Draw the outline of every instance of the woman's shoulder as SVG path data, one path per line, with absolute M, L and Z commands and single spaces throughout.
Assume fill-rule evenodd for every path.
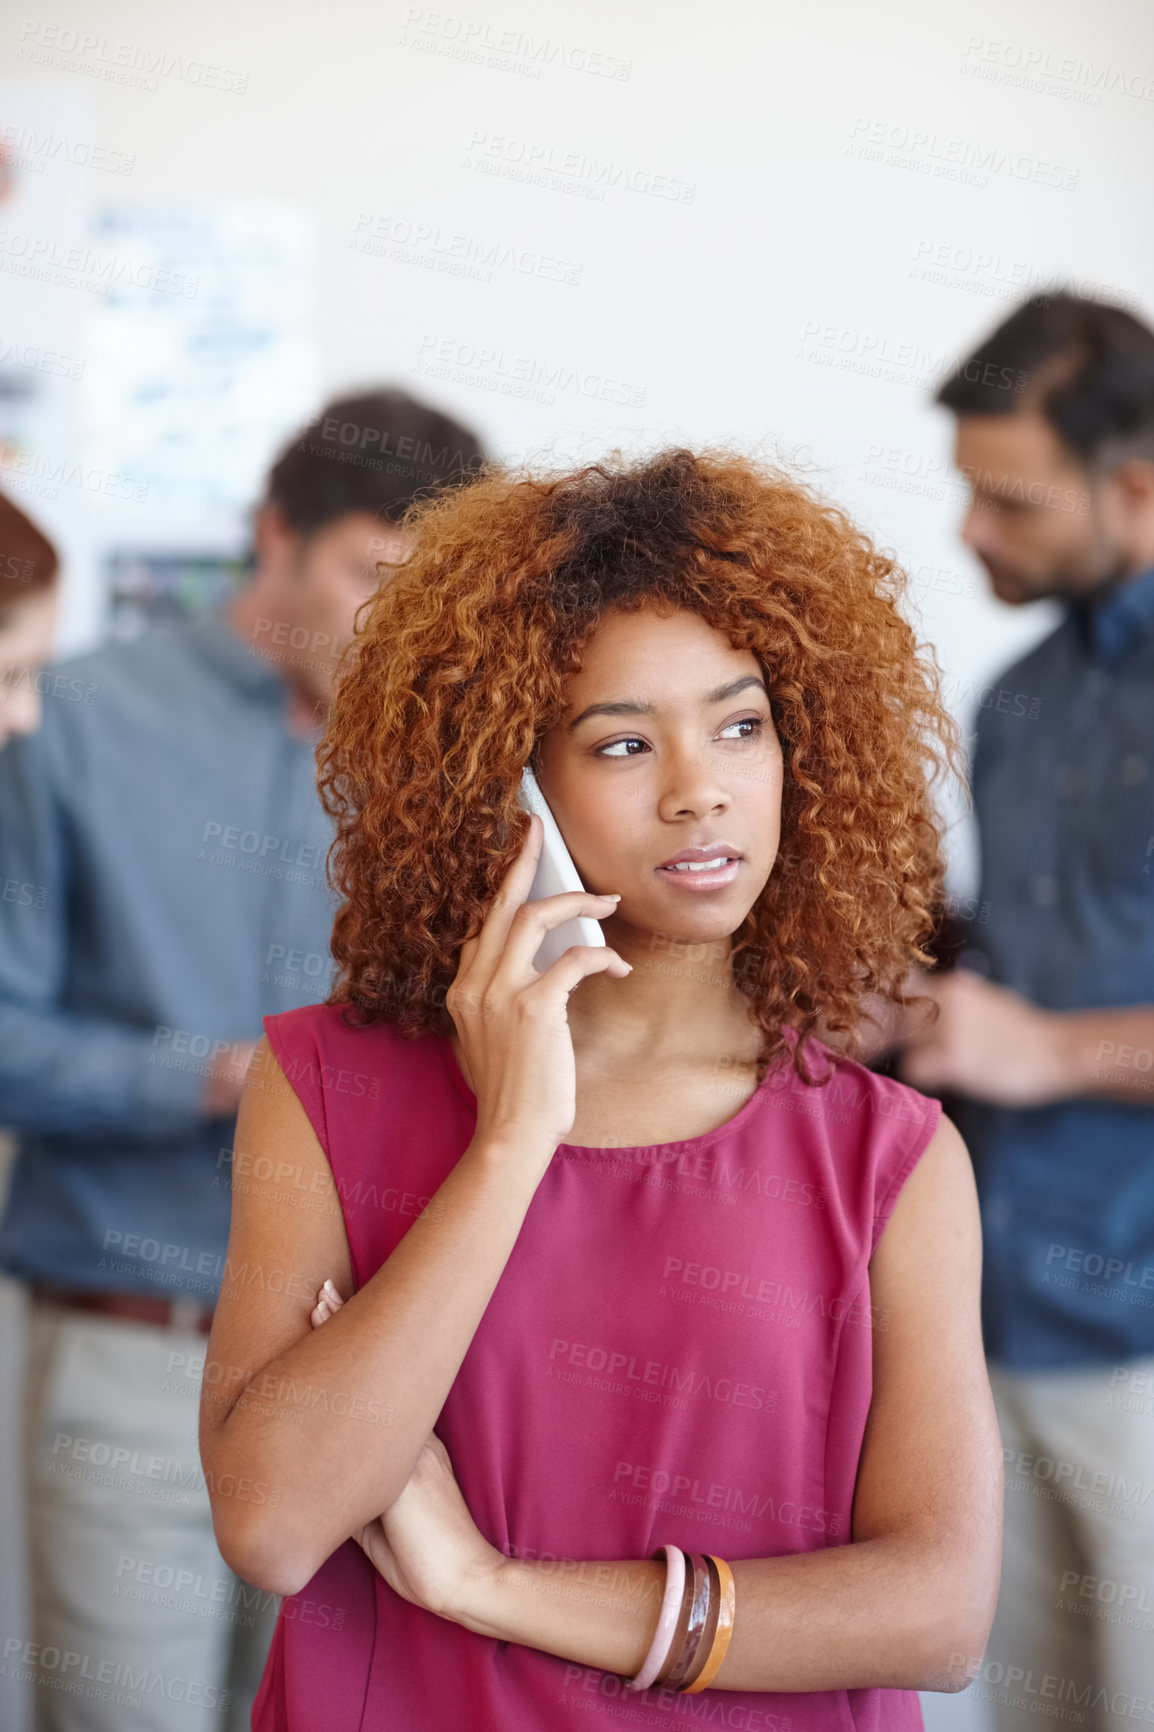
M 366 1022 L 355 1022 L 353 1007 L 345 1002 L 335 1003 L 331 1001 L 300 1006 L 288 1011 L 263 1016 L 262 1023 L 270 1042 L 279 1057 L 281 1049 L 295 1053 L 332 1053 L 351 1054 L 368 1050 L 389 1050 L 412 1044 L 393 1023 L 383 1019 Z
M 284 1075 L 316 1123 L 323 1100 L 331 1103 L 325 1114 L 346 1098 L 350 1106 L 384 1098 L 397 1080 L 437 1058 L 438 1041 L 432 1034 L 408 1038 L 395 1024 L 382 1018 L 367 1023 L 350 1020 L 351 1008 L 347 1003 L 311 1004 L 262 1018 L 272 1053 Z
M 888 1116 L 915 1117 L 935 1103 L 915 1089 L 893 1077 L 871 1070 L 867 1064 L 850 1056 L 811 1032 L 800 1038 L 797 1030 L 785 1025 L 781 1031 L 786 1050 L 771 1069 L 767 1079 L 768 1086 L 780 1092 L 801 1092 L 828 1105 L 862 1105 L 877 1111 L 882 1100 L 888 1104 L 879 1109 Z M 798 1074 L 797 1059 L 799 1040 L 803 1040 L 800 1063 L 811 1081 L 807 1082 Z
M 811 1038 L 806 1047 L 811 1075 L 819 1079 L 817 1085 L 830 1108 L 850 1113 L 863 1112 L 880 1121 L 935 1127 L 941 1111 L 940 1102 L 897 1078 L 872 1069 L 866 1064 Z
M 847 1153 L 857 1183 L 863 1187 L 863 1202 L 868 1195 L 873 1218 L 872 1241 L 875 1245 L 904 1185 L 933 1140 L 942 1122 L 942 1103 L 898 1079 L 870 1069 L 867 1065 L 814 1041 L 811 1074 L 821 1078 L 816 1091 L 823 1099 L 824 1122 L 834 1130 L 831 1140 Z

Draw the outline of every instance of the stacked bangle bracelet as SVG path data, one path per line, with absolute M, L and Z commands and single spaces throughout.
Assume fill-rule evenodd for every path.
M 674 1545 L 661 1546 L 652 1555 L 655 1560 L 666 1559 L 666 1584 L 656 1630 L 642 1667 L 633 1679 L 627 1681 L 627 1688 L 639 1692 L 655 1684 L 684 1693 L 697 1693 L 707 1688 L 717 1674 L 728 1648 L 734 1624 L 735 1590 L 733 1574 L 726 1561 L 710 1556 L 683 1553 Z

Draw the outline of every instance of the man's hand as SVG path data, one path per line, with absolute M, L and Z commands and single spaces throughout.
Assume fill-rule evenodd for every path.
M 227 1052 L 213 1059 L 205 1070 L 205 1090 L 202 1099 L 202 1113 L 209 1118 L 232 1116 L 237 1112 L 248 1067 L 258 1042 L 236 1042 L 231 1045 Z
M 993 984 L 971 970 L 962 968 L 940 976 L 925 975 L 919 988 L 938 1003 L 938 1018 L 909 1041 L 900 1060 L 900 1078 L 917 1089 L 937 1093 L 952 1091 L 995 1105 L 1014 1107 L 1039 1106 L 1067 1096 L 1071 1079 L 1065 1061 L 1065 1032 L 1062 1018 L 1038 1007 L 1007 988 Z

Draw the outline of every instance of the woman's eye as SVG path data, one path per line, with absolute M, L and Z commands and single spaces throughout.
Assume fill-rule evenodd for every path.
M 765 718 L 758 716 L 750 716 L 729 724 L 721 731 L 722 737 L 731 736 L 731 730 L 741 728 L 753 730 L 738 737 L 745 739 L 753 739 L 758 737 L 765 726 Z M 596 755 L 624 757 L 639 754 L 619 749 L 635 745 L 648 750 L 647 743 L 638 737 L 634 736 L 606 744 L 596 750 Z
M 644 746 L 646 742 L 639 740 L 636 736 L 631 738 L 614 742 L 597 749 L 596 755 L 609 755 L 624 756 L 637 754 L 622 752 L 618 752 L 617 748 L 634 744 Z
M 754 733 L 740 736 L 747 739 L 756 737 L 765 726 L 765 719 L 759 716 L 750 716 L 728 725 L 726 729 L 722 730 L 723 734 L 728 734 L 732 728 L 753 728 Z

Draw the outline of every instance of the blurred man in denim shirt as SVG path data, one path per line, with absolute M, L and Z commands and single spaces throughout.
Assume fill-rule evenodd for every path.
M 1003 1433 L 1007 1488 L 1002 1594 L 982 1676 L 1015 1688 L 989 1692 L 1001 1732 L 1033 1724 L 1054 1703 L 1099 1728 L 1154 1717 L 1154 1011 L 1154 333 L 1126 310 L 1062 293 L 1028 300 L 956 370 L 936 399 L 957 416 L 956 461 L 972 495 L 962 537 L 985 567 L 997 598 L 1016 607 L 1046 596 L 1066 604 L 1061 625 L 996 681 L 1007 700 L 979 711 L 973 770 L 984 920 L 970 932 L 969 966 L 929 982 L 940 1017 L 907 1047 L 901 1075 L 918 1087 L 967 1097 L 959 1119 L 976 1162 L 985 1236 L 984 1330 Z
M 333 402 L 280 455 L 255 522 L 255 573 L 228 608 L 72 659 L 61 668 L 39 732 L 0 751 L 0 880 L 30 891 L 0 899 L 0 1119 L 21 1139 L 0 1239 L 0 1261 L 30 1288 L 27 1461 L 34 1638 L 38 1727 L 223 1727 L 234 1635 L 268 1634 L 267 1602 L 233 1578 L 216 1551 L 196 1435 L 199 1376 L 228 1237 L 233 1117 L 264 1016 L 328 995 L 333 898 L 324 874 L 331 829 L 316 796 L 314 749 L 357 610 L 379 587 L 378 562 L 397 563 L 409 546 L 398 520 L 414 496 L 474 472 L 482 452 L 469 430 L 393 390 Z M 249 1688 L 264 1658 L 251 1654 Z

